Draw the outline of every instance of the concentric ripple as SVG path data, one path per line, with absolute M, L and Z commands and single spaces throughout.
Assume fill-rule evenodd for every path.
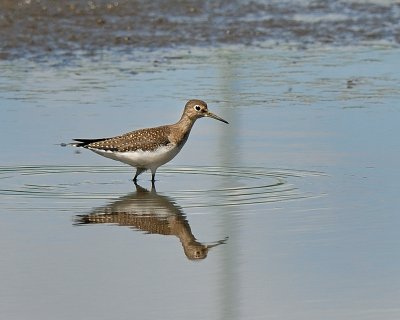
M 316 197 L 321 195 L 303 189 L 298 186 L 314 177 L 323 176 L 322 172 L 252 167 L 166 167 L 160 169 L 158 173 L 159 183 L 155 184 L 162 187 L 161 193 L 169 197 L 182 207 L 198 207 L 243 206 Z M 99 199 L 111 201 L 132 191 L 133 185 L 129 180 L 132 173 L 132 168 L 125 166 L 60 166 L 39 165 L 35 166 L 0 166 L 0 195 L 2 202 L 1 208 L 10 210 L 27 209 L 37 209 L 44 210 L 77 207 L 86 207 L 85 201 L 89 207 L 94 199 L 97 203 Z M 142 178 L 143 186 L 147 187 L 148 179 Z
M 172 191 L 168 194 L 183 206 L 190 207 L 236 206 L 251 205 L 273 202 L 309 198 L 319 196 L 302 190 L 297 185 L 290 181 L 295 178 L 309 178 L 315 176 L 322 176 L 324 173 L 313 171 L 300 171 L 281 169 L 271 169 L 256 167 L 203 167 L 195 168 L 191 167 L 189 168 L 166 169 L 165 172 L 178 173 L 184 173 L 192 175 L 213 176 L 218 176 L 220 180 L 220 185 L 216 187 L 211 187 L 186 190 Z

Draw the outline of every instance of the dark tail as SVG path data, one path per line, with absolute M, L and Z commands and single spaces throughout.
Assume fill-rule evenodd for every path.
M 103 138 L 99 139 L 73 139 L 74 141 L 78 141 L 76 142 L 70 143 L 70 145 L 78 147 L 85 147 L 90 144 L 94 142 L 96 142 L 106 140 L 106 138 Z

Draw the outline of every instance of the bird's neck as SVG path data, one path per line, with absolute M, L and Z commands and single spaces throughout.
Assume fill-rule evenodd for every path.
M 186 115 L 182 115 L 181 119 L 176 123 L 173 125 L 175 138 L 179 143 L 183 145 L 186 141 L 189 135 L 195 121 L 195 120 L 191 119 Z
M 177 123 L 180 127 L 185 128 L 185 129 L 190 131 L 196 120 L 197 119 L 191 119 L 188 115 L 184 114 L 183 114 L 180 119 Z

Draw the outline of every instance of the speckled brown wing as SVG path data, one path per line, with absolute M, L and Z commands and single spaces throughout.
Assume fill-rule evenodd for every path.
M 125 152 L 141 150 L 150 151 L 155 150 L 161 146 L 165 146 L 171 143 L 169 139 L 170 129 L 167 125 L 159 127 L 147 129 L 143 129 L 130 132 L 117 137 L 100 139 L 73 139 L 77 142 L 76 146 L 90 149 L 117 152 Z
M 167 217 L 159 217 L 151 215 L 131 214 L 132 213 L 118 212 L 120 213 L 102 214 L 95 214 L 83 215 L 77 216 L 74 222 L 75 225 L 96 224 L 108 223 L 111 224 L 116 224 L 120 226 L 127 226 L 137 230 L 140 230 L 151 234 L 170 235 L 172 234 L 170 225 L 168 221 Z

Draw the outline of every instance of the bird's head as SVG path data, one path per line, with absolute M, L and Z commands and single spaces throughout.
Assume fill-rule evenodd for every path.
M 229 123 L 225 120 L 214 114 L 208 110 L 208 108 L 207 103 L 201 100 L 195 99 L 188 101 L 185 106 L 184 114 L 193 120 L 196 120 L 203 117 L 207 117 L 215 119 L 228 124 Z

